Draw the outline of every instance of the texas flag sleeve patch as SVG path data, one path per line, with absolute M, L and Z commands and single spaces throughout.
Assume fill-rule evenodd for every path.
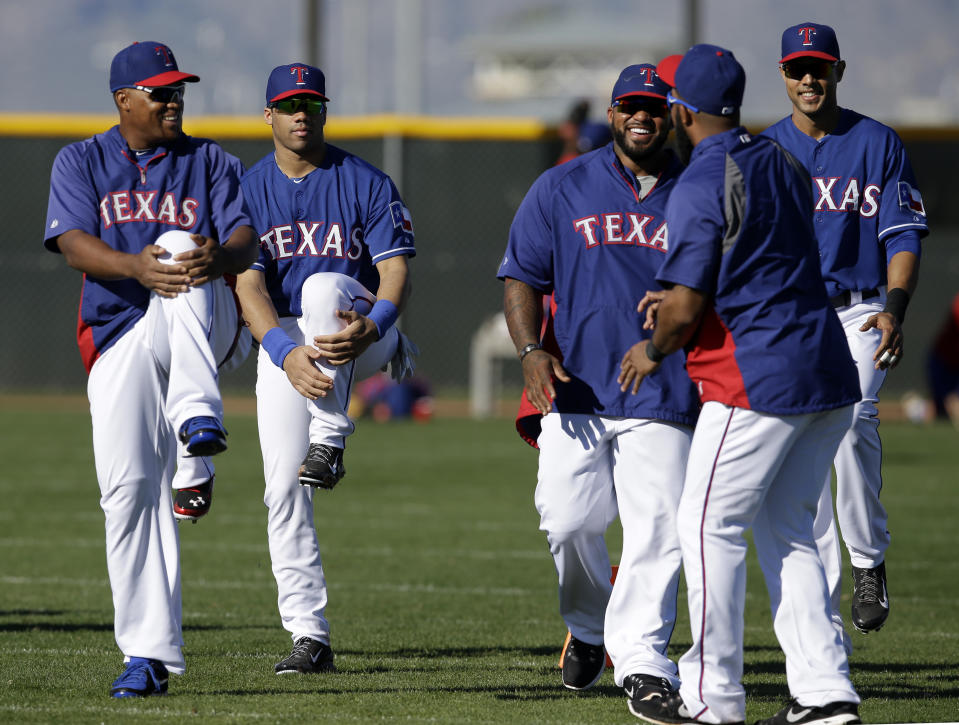
M 389 206 L 391 216 L 394 227 L 398 229 L 402 229 L 405 233 L 413 234 L 413 228 L 412 219 L 409 211 L 400 201 L 394 201 Z
M 921 195 L 918 189 L 913 188 L 909 183 L 901 181 L 898 184 L 898 192 L 899 206 L 904 209 L 920 214 L 925 217 L 926 214 Z

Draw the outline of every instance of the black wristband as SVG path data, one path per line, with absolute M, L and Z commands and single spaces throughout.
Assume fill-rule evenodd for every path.
M 909 293 L 903 289 L 897 287 L 888 291 L 884 311 L 893 315 L 901 325 L 904 320 L 906 309 L 909 303 L 910 299 Z
M 541 350 L 543 346 L 539 343 L 530 343 L 523 348 L 518 354 L 520 361 L 521 361 L 531 352 L 535 350 Z
M 649 360 L 657 364 L 661 362 L 667 356 L 664 352 L 655 346 L 651 338 L 646 345 L 646 355 Z

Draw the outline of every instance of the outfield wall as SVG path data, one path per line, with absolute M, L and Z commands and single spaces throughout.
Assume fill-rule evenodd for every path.
M 501 285 L 495 278 L 513 214 L 533 179 L 556 159 L 558 148 L 554 130 L 536 121 L 383 117 L 329 120 L 327 139 L 387 170 L 396 180 L 413 215 L 419 254 L 412 262 L 414 293 L 401 324 L 421 349 L 419 371 L 440 390 L 468 388 L 470 337 L 485 319 L 501 310 Z M 0 280 L 7 329 L 0 351 L 0 390 L 75 391 L 85 384 L 85 375 L 74 343 L 80 275 L 66 266 L 61 257 L 42 251 L 50 166 L 61 146 L 107 128 L 113 117 L 42 118 L 25 115 L 0 115 L 0 152 L 4 172 L 0 177 L 0 214 L 4 222 L 0 242 Z M 910 308 L 907 323 L 907 355 L 887 386 L 887 394 L 924 388 L 922 355 L 959 285 L 959 186 L 953 170 L 959 166 L 959 129 L 903 130 L 916 169 L 933 229 L 925 246 L 920 290 Z M 214 138 L 248 165 L 273 149 L 268 128 L 257 119 L 207 118 L 185 123 L 187 133 Z M 223 380 L 226 387 L 240 391 L 253 383 L 253 369 L 249 362 Z M 507 375 L 518 381 L 517 371 L 509 369 Z

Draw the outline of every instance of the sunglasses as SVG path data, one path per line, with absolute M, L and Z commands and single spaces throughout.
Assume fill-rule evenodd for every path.
M 688 109 L 694 113 L 699 113 L 700 109 L 678 98 L 672 94 L 672 91 L 667 93 L 666 102 L 670 108 L 674 105 L 680 105 Z
M 298 98 L 285 99 L 271 103 L 270 108 L 277 110 L 285 114 L 293 114 L 302 111 L 309 115 L 316 115 L 324 112 L 326 108 L 326 104 L 323 100 L 318 100 Z
M 632 116 L 641 111 L 644 111 L 651 116 L 660 116 L 665 115 L 667 108 L 666 103 L 664 102 L 646 98 L 641 99 L 637 98 L 625 98 L 613 102 L 612 106 L 619 112 Z
M 148 93 L 151 101 L 164 104 L 175 103 L 180 103 L 183 99 L 185 88 L 185 84 L 178 84 L 180 85 L 155 87 L 133 86 L 138 90 Z
M 817 79 L 824 79 L 828 77 L 832 69 L 836 66 L 837 62 L 815 59 L 804 59 L 802 60 L 794 60 L 781 63 L 780 66 L 786 78 L 793 80 L 800 80 L 808 74 Z

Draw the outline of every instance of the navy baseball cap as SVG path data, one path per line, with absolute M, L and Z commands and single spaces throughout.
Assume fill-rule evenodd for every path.
M 745 71 L 731 51 L 714 45 L 699 44 L 691 47 L 684 55 L 667 56 L 658 64 L 657 71 L 662 80 L 677 90 L 683 99 L 703 112 L 714 115 L 729 116 L 741 106 L 745 88 Z
M 269 77 L 266 90 L 266 105 L 294 95 L 311 95 L 316 96 L 325 101 L 329 100 L 325 94 L 325 77 L 321 69 L 302 63 L 292 63 L 274 68 Z
M 651 64 L 637 64 L 626 67 L 620 74 L 612 90 L 611 102 L 632 96 L 646 96 L 665 100 L 670 87 L 659 77 L 655 66 Z
M 110 87 L 111 92 L 139 85 L 150 87 L 165 86 L 185 82 L 196 82 L 200 80 L 198 76 L 180 71 L 171 49 L 165 44 L 152 41 L 138 41 L 118 52 L 111 62 Z
M 837 62 L 840 58 L 840 51 L 835 31 L 830 26 L 807 22 L 789 27 L 783 32 L 781 44 L 782 56 L 780 63 L 801 57 L 813 57 Z

